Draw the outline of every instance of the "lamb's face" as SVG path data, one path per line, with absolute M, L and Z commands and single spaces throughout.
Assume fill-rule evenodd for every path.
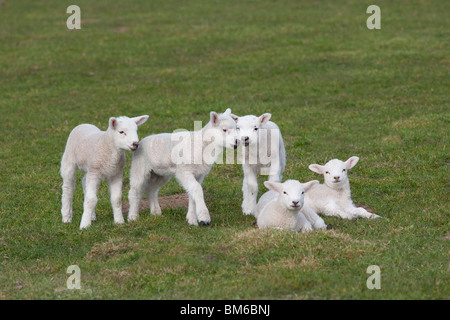
M 220 114 L 214 113 L 216 112 L 211 112 L 211 116 L 212 130 L 209 134 L 213 135 L 215 140 L 216 140 L 217 146 L 232 149 L 236 149 L 239 144 L 238 135 L 236 131 L 236 123 L 231 117 L 231 110 L 227 109 L 224 113 Z
M 299 210 L 303 207 L 304 201 L 305 188 L 303 186 L 300 182 L 293 180 L 288 180 L 282 184 L 282 192 L 280 192 L 279 198 L 281 198 L 284 205 L 286 209 L 291 210 L 295 210 L 295 211 Z
M 283 183 L 279 183 L 266 181 L 264 184 L 268 189 L 278 192 L 279 196 L 278 200 L 280 205 L 285 209 L 294 211 L 298 211 L 303 207 L 304 201 L 305 186 L 298 181 L 294 180 L 288 180 Z
M 329 187 L 334 188 L 341 188 L 348 180 L 347 167 L 343 161 L 337 159 L 333 159 L 328 162 L 324 167 L 324 181 Z
M 259 117 L 253 115 L 249 115 L 241 117 L 233 116 L 233 119 L 235 119 L 237 126 L 237 130 L 239 137 L 239 139 L 246 147 L 250 145 L 258 142 L 258 137 L 261 126 L 269 121 L 271 116 L 268 112 Z
M 232 149 L 236 149 L 237 148 L 239 144 L 238 135 L 236 131 L 236 125 L 234 121 L 229 117 L 230 118 L 221 119 L 220 122 L 218 126 L 221 132 L 224 143 L 223 147 L 229 148 Z
M 112 118 L 110 120 L 110 127 L 113 131 L 115 144 L 117 148 L 124 150 L 134 151 L 138 149 L 139 144 L 139 140 L 137 132 L 139 125 L 145 122 L 148 118 L 148 116 L 144 116 L 132 118 L 124 117 Z
M 348 170 L 355 166 L 359 159 L 358 157 L 350 157 L 346 162 L 336 159 L 331 160 L 323 166 L 315 164 L 310 164 L 309 169 L 324 176 L 324 180 L 325 184 L 331 188 L 336 189 L 340 189 L 344 186 L 348 184 Z

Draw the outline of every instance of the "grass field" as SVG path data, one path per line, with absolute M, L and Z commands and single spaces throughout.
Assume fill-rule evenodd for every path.
M 449 161 L 450 1 L 376 1 L 381 10 L 381 30 L 369 30 L 366 26 L 368 3 L 356 0 L 336 1 L 87 1 L 0 1 L 0 257 L 0 299 L 450 299 Z M 74 223 L 66 225 L 61 222 L 60 207 L 61 190 L 60 161 L 69 132 L 80 123 L 93 123 L 105 131 L 109 116 L 150 114 L 150 119 L 139 128 L 139 137 L 182 128 L 193 130 L 194 120 L 208 122 L 210 110 L 222 112 L 229 106 L 236 115 L 272 113 L 272 118 L 280 127 L 286 143 L 287 165 L 283 178 L 305 181 L 321 178 L 307 168 L 310 163 L 325 163 L 328 159 L 360 156 L 360 161 L 350 174 L 353 201 L 366 205 L 384 219 L 349 221 L 325 216 L 334 229 L 304 234 L 276 230 L 260 231 L 252 225 L 254 219 L 240 213 L 242 172 L 239 165 L 215 165 L 204 182 L 205 199 L 213 217 L 211 227 L 191 227 L 185 221 L 186 208 L 165 209 L 159 218 L 144 211 L 137 222 L 114 226 L 107 185 L 103 182 L 98 193 L 97 220 L 88 230 L 79 231 L 83 200 L 80 173 L 74 200 Z M 68 30 L 66 8 L 73 3 L 81 8 L 81 30 Z M 66 285 L 69 265 L 80 266 L 81 290 L 69 290 Z M 380 266 L 381 290 L 369 290 L 366 285 L 369 265 Z M 184 192 L 173 180 L 160 191 L 162 197 Z M 128 152 L 124 178 L 123 202 L 127 201 L 130 156 Z M 265 191 L 260 177 L 260 195 Z

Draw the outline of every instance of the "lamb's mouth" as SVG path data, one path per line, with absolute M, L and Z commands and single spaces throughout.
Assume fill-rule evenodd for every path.
M 247 147 L 248 147 L 250 143 L 248 142 L 244 142 L 244 146 Z
M 133 152 L 136 151 L 138 148 L 138 146 L 134 147 L 136 146 L 132 146 L 128 148 L 131 149 L 129 150 Z

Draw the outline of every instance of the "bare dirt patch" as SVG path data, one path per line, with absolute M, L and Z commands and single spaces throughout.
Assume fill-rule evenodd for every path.
M 185 193 L 179 193 L 181 194 L 164 195 L 158 197 L 160 206 L 162 210 L 169 208 L 183 208 L 187 209 L 189 201 L 188 195 Z M 144 199 L 140 201 L 139 211 L 149 210 L 149 205 L 147 199 Z M 124 201 L 122 206 L 123 208 L 122 210 L 124 214 L 129 212 L 129 201 Z

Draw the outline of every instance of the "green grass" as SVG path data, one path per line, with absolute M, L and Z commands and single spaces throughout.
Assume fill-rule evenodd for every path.
M 82 30 L 70 31 L 65 26 L 69 1 L 6 1 L 0 4 L 0 230 L 0 299 L 411 299 L 445 299 L 450 297 L 449 266 L 449 72 L 450 4 L 446 1 L 377 1 L 381 9 L 381 30 L 366 29 L 366 7 L 371 4 L 358 1 L 113 1 L 75 1 L 81 8 Z M 68 226 L 61 223 L 59 164 L 69 132 L 79 123 L 92 123 L 105 130 L 109 116 L 150 114 L 149 122 L 139 128 L 139 137 L 180 128 L 193 129 L 193 120 L 208 121 L 210 110 L 223 111 L 228 107 L 237 115 L 270 113 L 285 137 L 288 161 L 284 177 L 306 181 L 320 178 L 307 168 L 308 164 L 357 155 L 361 159 L 350 175 L 354 202 L 367 205 L 384 219 L 351 221 L 328 217 L 323 218 L 335 229 L 304 234 L 270 230 L 261 231 L 252 226 L 254 219 L 240 213 L 242 172 L 238 165 L 215 165 L 204 182 L 205 198 L 213 219 L 209 228 L 187 226 L 184 209 L 165 210 L 159 218 L 142 211 L 138 222 L 114 226 L 106 183 L 100 186 L 96 221 L 88 230 L 78 231 L 83 199 L 79 174 L 74 204 L 74 222 Z M 81 267 L 81 290 L 68 290 L 66 269 L 72 264 Z M 368 290 L 366 267 L 377 264 L 381 269 L 381 290 Z M 161 190 L 162 195 L 183 192 L 174 180 Z M 123 195 L 126 201 L 131 154 L 127 154 Z M 265 191 L 260 178 L 260 195 Z

